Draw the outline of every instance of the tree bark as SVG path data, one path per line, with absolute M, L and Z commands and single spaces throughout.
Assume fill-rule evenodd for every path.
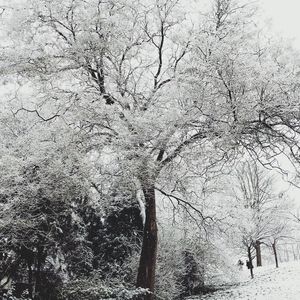
M 142 184 L 145 201 L 145 215 L 146 215 L 144 228 L 142 248 L 138 270 L 137 281 L 136 287 L 148 288 L 151 293 L 144 296 L 139 299 L 144 300 L 153 300 L 154 298 L 155 273 L 157 250 L 157 244 L 158 240 L 157 233 L 156 210 L 155 191 L 154 184 Z
M 276 245 L 276 244 L 275 240 L 273 244 L 272 242 L 272 247 L 274 255 L 276 267 L 277 269 L 279 267 L 278 263 L 278 259 Z
M 43 247 L 38 247 L 37 258 L 36 274 L 35 283 L 35 296 L 37 296 L 39 297 L 41 290 L 41 272 L 43 251 Z
M 28 263 L 28 288 L 29 298 L 32 299 L 33 297 L 33 276 L 32 267 L 30 263 Z
M 251 251 L 251 246 L 248 246 L 247 251 L 248 249 L 248 254 L 249 266 L 250 274 L 252 279 L 254 278 L 253 269 L 253 265 Z
M 258 239 L 255 244 L 256 256 L 256 261 L 257 267 L 263 266 L 262 265 L 261 249 L 261 243 Z

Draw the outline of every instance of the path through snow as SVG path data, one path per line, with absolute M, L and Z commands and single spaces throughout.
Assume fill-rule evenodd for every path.
M 280 264 L 279 270 L 272 266 L 257 268 L 254 269 L 255 273 L 255 277 L 252 281 L 251 279 L 243 280 L 246 270 L 241 272 L 241 282 L 236 286 L 208 295 L 202 296 L 201 298 L 197 297 L 191 298 L 189 299 L 200 300 L 251 300 L 300 300 L 300 263 L 298 262 Z

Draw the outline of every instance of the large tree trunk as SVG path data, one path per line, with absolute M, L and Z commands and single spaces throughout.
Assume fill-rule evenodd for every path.
M 29 298 L 32 299 L 33 297 L 33 278 L 32 265 L 28 262 L 28 288 Z
M 43 257 L 43 247 L 38 247 L 37 258 L 36 274 L 35 283 L 35 296 L 38 296 L 38 300 L 41 290 L 41 272 Z
M 256 256 L 256 261 L 257 267 L 262 266 L 262 262 L 261 249 L 261 243 L 258 239 L 255 244 Z
M 140 259 L 138 271 L 137 282 L 137 287 L 147 288 L 152 293 L 140 298 L 146 300 L 153 300 L 154 298 L 153 292 L 154 292 L 155 277 L 155 273 L 157 250 L 157 240 L 158 242 L 157 234 L 156 211 L 155 195 L 155 191 L 154 184 L 146 184 L 142 186 L 145 199 L 145 216 L 146 214 L 144 229 L 142 249 Z
M 274 255 L 276 266 L 276 268 L 280 267 L 278 265 L 278 259 L 276 245 L 276 244 L 275 240 L 273 244 L 272 242 L 272 247 Z

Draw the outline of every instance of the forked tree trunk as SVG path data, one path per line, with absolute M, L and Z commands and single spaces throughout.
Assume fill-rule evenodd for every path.
M 155 277 L 155 273 L 157 250 L 157 243 L 158 239 L 157 234 L 156 211 L 155 195 L 155 191 L 154 184 L 148 186 L 143 184 L 143 191 L 145 199 L 145 215 L 146 215 L 144 228 L 142 248 L 138 270 L 137 281 L 137 287 L 147 288 L 151 293 L 144 296 L 139 299 L 143 300 L 153 300 L 154 298 L 153 291 L 154 293 Z
M 256 261 L 257 267 L 262 266 L 262 262 L 261 249 L 261 243 L 258 239 L 255 244 L 256 256 Z
M 248 246 L 248 255 L 249 267 L 248 267 L 250 271 L 251 276 L 252 280 L 254 278 L 253 269 L 253 265 L 251 251 L 251 246 Z
M 274 255 L 276 267 L 277 269 L 279 267 L 278 263 L 278 259 L 276 245 L 276 244 L 275 240 L 273 244 L 272 242 L 272 247 Z

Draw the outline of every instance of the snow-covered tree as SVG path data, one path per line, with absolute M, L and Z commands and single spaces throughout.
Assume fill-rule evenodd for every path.
M 254 25 L 251 7 L 232 0 L 215 0 L 210 12 L 196 22 L 185 12 L 184 3 L 178 0 L 133 0 L 91 1 L 69 0 L 65 1 L 30 0 L 21 2 L 15 12 L 8 12 L 11 22 L 6 22 L 4 26 L 9 28 L 10 34 L 2 53 L 1 74 L 11 77 L 12 82 L 21 85 L 14 97 L 15 114 L 33 113 L 43 122 L 53 122 L 60 119 L 78 134 L 78 140 L 87 153 L 91 151 L 109 159 L 111 166 L 118 166 L 124 177 L 130 178 L 142 192 L 145 205 L 145 220 L 143 242 L 136 285 L 154 291 L 157 248 L 157 222 L 156 212 L 157 190 L 170 194 L 163 188 L 169 186 L 171 181 L 176 182 L 178 172 L 200 175 L 207 172 L 208 168 L 238 155 L 237 149 L 249 151 L 273 164 L 276 155 L 289 148 L 292 159 L 298 160 L 299 106 L 299 66 L 289 48 L 279 46 L 261 35 Z M 148 294 L 145 299 L 153 299 L 153 294 Z M 192 29 L 191 23 L 198 23 Z

